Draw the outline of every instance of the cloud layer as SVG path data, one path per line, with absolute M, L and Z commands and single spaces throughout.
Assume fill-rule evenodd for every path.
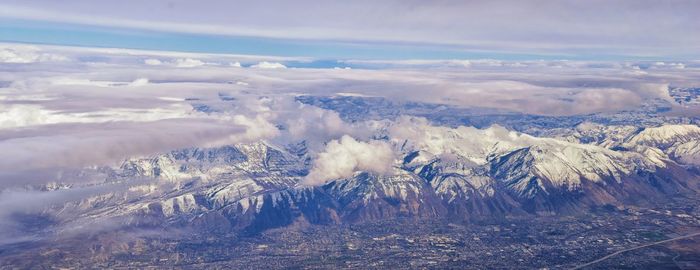
M 0 72 L 0 162 L 2 185 L 19 185 L 51 181 L 56 172 L 68 168 L 114 164 L 128 157 L 145 155 L 186 147 L 266 140 L 281 144 L 306 142 L 311 155 L 337 153 L 352 161 L 348 168 L 332 169 L 331 164 L 319 164 L 308 181 L 318 183 L 333 177 L 345 177 L 354 170 L 383 170 L 365 166 L 366 157 L 352 148 L 384 151 L 382 147 L 367 143 L 382 125 L 378 122 L 344 122 L 340 113 L 298 103 L 294 98 L 306 95 L 376 97 L 395 102 L 442 104 L 478 110 L 558 116 L 596 113 L 634 109 L 649 101 L 660 100 L 673 101 L 668 93 L 668 85 L 693 87 L 700 78 L 699 62 L 609 62 L 473 60 L 407 61 L 348 60 L 338 63 L 352 65 L 354 69 L 294 68 L 293 64 L 313 60 L 262 56 L 221 55 L 109 49 L 2 44 L 0 48 L 30 60 L 4 64 Z M 699 110 L 676 105 L 671 113 L 696 115 Z M 418 141 L 430 141 L 417 138 L 421 133 L 409 133 L 392 130 Z M 398 119 L 408 128 L 416 125 L 410 121 Z M 417 130 L 431 130 L 426 122 Z M 338 139 L 330 149 L 327 142 Z M 288 68 L 258 68 L 264 66 Z M 355 139 L 342 138 L 345 134 Z

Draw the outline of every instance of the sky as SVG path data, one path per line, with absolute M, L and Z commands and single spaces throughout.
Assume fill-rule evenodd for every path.
M 10 42 L 177 51 L 311 57 L 322 59 L 493 59 L 510 60 L 559 59 L 582 60 L 700 60 L 700 22 L 695 18 L 700 6 L 699 1 L 569 1 L 364 1 L 253 1 L 135 1 L 98 1 L 2 0 L 0 4 L 0 41 Z

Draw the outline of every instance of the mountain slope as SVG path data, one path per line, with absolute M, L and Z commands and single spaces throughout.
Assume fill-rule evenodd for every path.
M 208 148 L 183 149 L 153 156 L 130 159 L 117 168 L 98 168 L 99 172 L 107 175 L 106 184 L 124 187 L 78 201 L 53 205 L 43 212 L 51 213 L 66 231 L 74 224 L 106 223 L 127 227 L 186 227 L 210 231 L 255 233 L 273 228 L 311 224 L 335 224 L 358 223 L 388 219 L 446 219 L 461 222 L 501 218 L 510 215 L 566 214 L 582 212 L 594 207 L 610 205 L 619 206 L 657 203 L 671 196 L 696 196 L 699 182 L 696 173 L 677 164 L 670 157 L 682 157 L 681 153 L 690 153 L 698 148 L 693 132 L 681 132 L 677 135 L 649 139 L 650 134 L 670 134 L 666 132 L 649 132 L 635 140 L 629 140 L 624 147 L 608 148 L 512 133 L 498 128 L 485 130 L 467 129 L 445 130 L 435 129 L 428 142 L 405 141 L 395 145 L 402 161 L 387 175 L 358 171 L 350 177 L 333 179 L 321 186 L 303 186 L 298 184 L 310 169 L 309 159 L 304 152 L 263 142 Z M 669 156 L 653 145 L 670 145 L 665 151 L 676 151 Z M 82 188 L 69 185 L 62 188 Z

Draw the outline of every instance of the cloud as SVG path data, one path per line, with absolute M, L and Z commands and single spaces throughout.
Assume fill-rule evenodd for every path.
M 64 56 L 55 54 L 45 53 L 41 53 L 36 47 L 28 46 L 18 46 L 6 47 L 0 46 L 0 63 L 16 64 L 27 63 L 32 63 L 52 61 L 66 61 L 69 59 Z
M 345 97 L 361 103 L 385 102 L 442 104 L 479 111 L 512 112 L 556 116 L 609 112 L 637 108 L 644 102 L 661 98 L 670 101 L 668 85 L 693 86 L 700 77 L 697 62 L 685 62 L 685 68 L 651 69 L 648 62 L 521 61 L 469 60 L 468 70 L 449 61 L 418 62 L 395 69 L 357 69 L 348 70 L 292 68 L 267 71 L 206 64 L 194 69 L 177 68 L 175 59 L 199 59 L 203 63 L 229 63 L 245 58 L 245 63 L 287 61 L 245 57 L 107 49 L 36 46 L 33 50 L 39 54 L 65 55 L 70 59 L 102 59 L 100 63 L 75 61 L 43 62 L 32 65 L 9 65 L 0 72 L 0 144 L 0 177 L 5 184 L 48 180 L 61 169 L 118 162 L 123 158 L 186 147 L 265 139 L 282 145 L 306 140 L 310 156 L 327 151 L 326 142 L 335 140 L 340 144 L 345 134 L 360 143 L 368 141 L 382 127 L 381 121 L 355 122 L 341 120 L 353 109 L 340 107 L 333 111 L 295 102 L 299 96 Z M 441 134 L 444 130 L 402 119 L 405 130 L 390 129 L 393 138 L 403 138 L 435 148 L 436 153 L 450 153 L 439 140 L 432 140 L 429 131 Z M 400 110 L 389 109 L 382 112 L 358 112 L 371 118 L 386 115 L 392 118 L 402 114 Z M 164 64 L 156 68 L 147 65 L 143 59 L 157 58 Z M 318 106 L 327 107 L 342 106 L 322 97 Z M 699 110 L 676 110 L 680 114 L 697 115 Z M 643 69 L 649 74 L 632 74 L 634 65 Z M 32 181 L 27 173 L 47 172 Z M 472 143 L 465 139 L 455 144 L 467 147 Z M 417 124 L 420 128 L 413 133 L 407 132 Z M 469 134 L 482 136 L 481 131 Z
M 197 117 L 204 117 L 193 112 L 191 106 L 180 104 L 173 104 L 164 108 L 136 109 L 122 108 L 124 109 L 109 109 L 100 111 L 84 112 L 64 112 L 45 109 L 37 105 L 11 105 L 0 108 L 0 130 L 13 128 L 55 124 L 74 123 L 102 123 L 122 121 L 144 122 L 178 118 Z
M 49 77 L 32 74 L 22 77 L 24 73 L 5 73 L 0 80 L 11 81 L 9 89 L 18 91 L 15 97 L 5 96 L 5 100 L 19 96 L 21 90 L 26 97 L 27 89 L 34 92 L 70 94 L 83 99 L 92 99 L 80 107 L 109 103 L 110 107 L 147 106 L 164 102 L 152 100 L 154 95 L 185 99 L 208 92 L 216 94 L 219 90 L 245 89 L 259 95 L 349 95 L 386 98 L 399 102 L 418 102 L 453 105 L 459 107 L 477 107 L 540 115 L 571 115 L 619 111 L 638 107 L 647 100 L 659 98 L 670 100 L 664 85 L 691 85 L 699 77 L 696 62 L 685 62 L 686 69 L 645 69 L 646 74 L 640 74 L 631 68 L 635 66 L 647 67 L 655 63 L 637 62 L 525 61 L 512 62 L 497 60 L 399 60 L 400 69 L 374 69 L 386 64 L 382 62 L 347 60 L 365 65 L 373 69 L 336 70 L 332 69 L 283 69 L 267 74 L 250 69 L 225 69 L 223 65 L 217 66 L 206 64 L 211 62 L 230 63 L 240 56 L 220 56 L 223 60 L 215 60 L 212 55 L 197 54 L 95 49 L 88 48 L 36 47 L 42 53 L 67 55 L 78 60 L 84 56 L 109 58 L 110 65 L 61 64 L 56 66 L 65 72 Z M 148 78 L 150 82 L 137 92 L 124 89 L 108 94 L 104 91 L 93 91 L 90 86 L 102 87 L 106 90 L 135 83 L 140 78 Z M 194 70 L 176 69 L 175 62 L 201 58 L 204 65 Z M 166 63 L 157 69 L 150 69 L 142 63 L 149 53 Z M 44 103 L 46 108 L 63 110 L 68 99 Z M 469 63 L 469 72 L 464 72 L 464 67 L 453 65 L 454 61 Z M 95 71 L 90 73 L 78 73 L 79 69 Z M 238 84 L 219 85 L 227 82 L 245 82 Z M 51 63 L 43 63 L 44 68 L 51 69 Z M 277 63 L 265 60 L 260 62 Z
M 310 172 L 301 183 L 305 185 L 320 185 L 330 180 L 349 177 L 356 171 L 360 170 L 372 172 L 380 174 L 386 174 L 391 171 L 394 160 L 394 153 L 391 146 L 387 142 L 372 140 L 374 141 L 364 142 L 358 141 L 349 136 L 344 136 L 337 140 L 333 140 L 328 143 L 324 151 L 318 154 L 313 163 L 313 167 Z
M 306 105 L 294 104 L 296 108 L 292 107 L 293 113 L 290 118 L 285 121 L 290 137 L 296 140 L 303 140 L 308 139 L 312 141 L 319 141 L 324 142 L 330 138 L 337 138 L 344 134 L 348 134 L 353 133 L 356 128 L 342 120 L 337 112 Z
M 186 59 L 177 59 L 175 60 L 175 64 L 177 67 L 184 68 L 188 68 L 197 67 L 205 65 L 206 64 L 202 61 L 197 59 L 188 58 L 184 58 Z
M 81 187 L 61 188 L 53 190 L 44 190 L 11 188 L 0 191 L 0 245 L 38 239 L 42 237 L 42 233 L 28 233 L 27 230 L 35 230 L 43 225 L 36 225 L 43 220 L 46 226 L 54 226 L 61 222 L 69 222 L 61 226 L 51 228 L 64 234 L 66 230 L 81 230 L 84 234 L 86 230 L 80 225 L 86 221 L 69 215 L 71 220 L 66 220 L 63 212 L 70 212 L 71 206 L 78 206 L 81 202 L 106 194 L 117 194 L 127 192 L 129 188 L 144 183 L 144 179 L 133 179 L 128 182 L 114 183 L 105 183 Z M 22 223 L 28 219 L 32 223 L 32 227 Z M 63 211 L 50 211 L 53 209 L 60 209 Z M 104 229 L 109 226 L 99 226 Z M 96 227 L 89 227 L 95 230 Z
M 143 86 L 148 84 L 149 82 L 150 81 L 146 78 L 139 78 L 133 81 L 134 82 L 129 83 L 129 86 Z
M 253 136 L 261 133 L 249 133 L 245 127 L 231 123 L 206 119 L 173 119 L 148 122 L 119 122 L 96 124 L 72 124 L 50 125 L 1 133 L 0 150 L 0 170 L 5 174 L 12 172 L 31 172 L 36 170 L 53 169 L 61 170 L 96 165 L 112 165 L 130 157 L 148 155 L 186 147 L 256 141 L 263 138 Z M 0 177 L 0 182 L 14 182 L 13 177 Z
M 149 58 L 150 59 L 145 59 L 144 62 L 147 65 L 155 66 L 162 65 L 163 63 L 162 61 L 157 59 Z
M 258 115 L 253 118 L 242 115 L 237 115 L 233 117 L 232 122 L 239 125 L 246 127 L 245 134 L 241 136 L 237 134 L 231 136 L 231 139 L 236 139 L 250 142 L 265 139 L 273 138 L 279 135 L 279 129 L 275 125 L 271 123 L 262 115 Z
M 86 86 L 107 87 L 114 86 L 119 84 L 118 82 L 106 81 L 95 81 L 87 79 L 64 78 L 62 77 L 51 81 L 52 84 L 57 85 L 79 85 Z
M 61 204 L 70 201 L 79 201 L 88 197 L 107 192 L 115 192 L 119 190 L 125 190 L 130 186 L 142 183 L 142 181 L 133 180 L 135 182 L 127 184 L 119 183 L 106 184 L 77 188 L 62 188 L 54 190 L 47 190 L 7 189 L 0 192 L 0 220 L 6 221 L 9 218 L 8 215 L 18 212 L 29 213 L 36 212 L 40 212 L 52 204 Z
M 52 116 L 51 111 L 41 110 L 39 107 L 30 105 L 15 105 L 13 106 L 5 106 L 0 109 L 0 129 L 19 127 L 34 125 L 38 123 L 47 123 Z
M 424 68 L 429 67 L 460 67 L 467 68 L 472 66 L 474 60 L 461 59 L 437 60 L 415 59 L 406 59 L 402 60 L 345 60 L 339 61 L 346 64 L 363 65 L 371 66 L 394 67 L 420 67 Z M 482 61 L 478 61 L 481 63 Z
M 286 66 L 280 63 L 276 62 L 271 62 L 263 61 L 251 66 L 251 68 L 268 69 L 282 69 L 286 68 Z
M 637 107 L 643 101 L 643 97 L 631 90 L 622 88 L 604 87 L 563 87 L 556 85 L 545 85 L 512 80 L 488 79 L 491 75 L 486 78 L 465 78 L 455 77 L 451 74 L 446 78 L 439 75 L 434 77 L 422 72 L 415 72 L 413 77 L 406 77 L 410 74 L 398 74 L 393 81 L 384 78 L 374 79 L 372 75 L 362 74 L 363 78 L 354 78 L 351 85 L 340 84 L 342 89 L 336 89 L 337 92 L 352 93 L 367 96 L 380 96 L 402 102 L 421 102 L 437 104 L 445 104 L 468 108 L 487 108 L 500 109 L 506 111 L 540 115 L 573 115 L 603 112 L 610 112 Z M 388 74 L 374 74 L 379 76 Z
M 494 126 L 484 129 L 479 129 L 474 127 L 462 126 L 455 128 L 431 125 L 426 118 L 402 116 L 393 121 L 387 128 L 388 135 L 394 145 L 403 145 L 403 151 L 407 152 L 417 150 L 425 152 L 421 158 L 429 159 L 435 156 L 460 156 L 464 160 L 468 160 L 476 165 L 482 165 L 487 162 L 486 158 L 491 154 L 505 152 L 533 144 L 538 139 L 528 135 L 508 130 L 500 126 Z

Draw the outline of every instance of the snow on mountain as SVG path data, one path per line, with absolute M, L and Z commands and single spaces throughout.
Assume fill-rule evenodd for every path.
M 244 209 L 251 203 L 247 199 L 253 195 L 258 194 L 266 190 L 264 186 L 250 178 L 241 178 L 239 179 L 230 179 L 230 181 L 226 181 L 223 185 L 219 185 L 208 189 L 206 193 L 207 198 L 211 199 L 214 208 L 223 207 L 232 203 L 239 203 L 243 205 L 245 204 Z
M 283 148 L 264 142 L 208 148 L 181 149 L 158 155 L 130 159 L 117 168 L 90 169 L 81 174 L 90 175 L 91 170 L 107 176 L 106 183 L 122 183 L 128 187 L 79 201 L 53 206 L 51 210 L 59 219 L 71 223 L 89 220 L 121 220 L 125 226 L 164 224 L 200 224 L 225 228 L 257 231 L 291 224 L 296 222 L 326 224 L 375 220 L 398 217 L 425 218 L 443 217 L 464 221 L 472 219 L 490 218 L 518 213 L 543 211 L 556 214 L 561 209 L 576 209 L 585 206 L 617 203 L 633 195 L 640 200 L 660 192 L 675 192 L 675 187 L 692 180 L 694 176 L 682 173 L 669 156 L 689 159 L 700 147 L 691 132 L 673 132 L 682 134 L 675 145 L 665 151 L 675 151 L 671 155 L 641 142 L 667 142 L 671 139 L 637 140 L 639 144 L 626 143 L 624 147 L 607 148 L 594 144 L 582 144 L 550 138 L 539 138 L 507 130 L 496 126 L 485 129 L 436 127 L 416 119 L 404 119 L 404 125 L 388 129 L 385 139 L 394 146 L 401 157 L 391 172 L 383 175 L 358 170 L 353 176 L 334 180 L 319 186 L 298 185 L 311 167 L 307 153 L 294 147 Z M 671 186 L 660 190 L 655 186 Z M 656 135 L 670 132 L 651 132 Z
M 337 199 L 347 219 L 352 220 L 377 220 L 389 216 L 400 216 L 415 217 L 438 216 L 442 210 L 432 189 L 422 178 L 412 173 L 402 172 L 392 176 L 383 176 L 365 172 L 360 172 L 349 178 L 330 182 L 322 187 L 333 198 Z
M 403 138 L 402 149 L 418 149 L 406 163 L 408 168 L 415 168 L 416 164 L 426 164 L 436 159 L 455 162 L 455 166 L 460 165 L 469 168 L 490 164 L 493 177 L 506 182 L 521 194 L 525 195 L 540 190 L 547 192 L 547 186 L 572 190 L 577 189 L 584 180 L 600 183 L 604 179 L 620 180 L 622 176 L 630 174 L 638 169 L 654 171 L 655 167 L 664 167 L 666 161 L 663 156 L 654 156 L 647 158 L 635 152 L 614 151 L 598 145 L 573 143 L 550 138 L 539 138 L 515 132 L 496 126 L 485 129 L 479 129 L 466 127 L 452 128 L 431 126 L 419 120 L 404 119 L 405 124 L 391 131 L 392 138 Z M 630 127 L 603 129 L 603 131 L 614 130 L 616 140 L 609 140 L 607 144 L 614 143 L 633 131 Z M 581 132 L 592 134 L 600 131 L 600 127 L 591 124 L 578 127 Z
M 660 127 L 646 128 L 628 140 L 628 143 L 632 144 L 652 146 L 661 149 L 666 149 L 679 144 L 700 140 L 700 127 L 693 125 L 665 125 Z
M 682 163 L 696 165 L 700 166 L 700 137 L 698 139 L 675 145 L 667 149 L 668 154 L 673 157 Z
M 489 156 L 496 155 L 524 147 L 535 142 L 537 138 L 524 134 L 511 131 L 499 126 L 494 126 L 484 129 L 462 126 L 455 128 L 430 125 L 425 119 L 404 117 L 398 120 L 396 124 L 389 128 L 389 136 L 395 145 L 400 145 L 403 151 L 417 150 L 424 153 L 415 158 L 415 162 L 425 162 L 435 157 L 451 157 L 475 165 L 487 164 Z
M 693 125 L 666 125 L 657 127 L 643 128 L 628 126 L 605 125 L 594 123 L 584 122 L 571 129 L 559 129 L 550 131 L 547 136 L 571 142 L 596 145 L 612 149 L 633 151 L 641 154 L 650 160 L 657 164 L 674 161 L 684 164 L 700 165 L 700 150 L 699 146 L 700 136 L 700 127 Z
M 580 190 L 583 181 L 600 182 L 607 180 L 621 182 L 624 175 L 628 175 L 638 169 L 654 170 L 650 162 L 645 161 L 641 156 L 630 153 L 622 153 L 591 145 L 581 145 L 566 143 L 559 144 L 535 145 L 515 151 L 495 159 L 491 164 L 491 173 L 497 179 L 503 182 L 520 196 L 527 197 L 533 197 L 539 192 L 549 193 L 551 189 L 560 189 L 572 191 Z
M 168 199 L 162 202 L 161 205 L 164 216 L 172 216 L 178 213 L 185 213 L 194 212 L 198 210 L 204 210 L 202 206 L 198 204 L 196 199 L 193 194 L 186 194 Z
M 458 221 L 467 221 L 471 219 L 490 218 L 502 216 L 511 210 L 517 208 L 517 203 L 507 194 L 499 191 L 498 183 L 490 175 L 485 165 L 477 166 L 453 156 L 434 157 L 426 162 L 421 161 L 420 155 L 432 155 L 423 151 L 416 151 L 407 154 L 403 164 L 403 169 L 414 172 L 430 184 L 434 192 L 442 201 L 446 208 L 448 218 Z
M 405 172 L 400 173 L 392 176 L 381 176 L 363 172 L 357 172 L 353 177 L 345 179 L 337 180 L 325 185 L 325 189 L 342 200 L 348 199 L 353 200 L 359 199 L 364 203 L 368 203 L 369 201 L 384 198 L 392 198 L 398 200 L 407 200 L 409 196 L 415 196 L 419 194 L 421 189 L 425 182 L 418 177 Z
M 685 164 L 700 165 L 700 127 L 693 125 L 666 125 L 658 127 L 645 129 L 640 132 L 628 140 L 626 146 L 633 145 L 640 145 L 658 148 L 662 150 L 667 155 L 676 161 Z
M 639 132 L 640 128 L 628 125 L 607 125 L 590 122 L 584 122 L 577 125 L 572 129 L 563 129 L 563 128 L 552 130 L 546 133 L 545 136 L 576 143 L 599 145 L 606 148 L 612 148 L 621 144 L 629 137 Z
M 76 203 L 69 203 L 61 207 L 60 216 L 67 219 L 74 215 L 79 215 L 78 219 L 97 220 L 127 217 L 128 224 L 142 224 L 144 219 L 159 218 L 177 220 L 181 218 L 194 218 L 203 214 L 224 209 L 242 214 L 254 214 L 260 212 L 266 195 L 291 188 L 296 185 L 306 169 L 306 163 L 303 157 L 297 156 L 263 142 L 258 143 L 233 145 L 213 148 L 199 148 L 183 149 L 149 157 L 135 158 L 125 161 L 119 168 L 103 169 L 111 172 L 107 183 L 134 183 L 125 190 L 118 190 L 86 199 Z M 133 179 L 152 179 L 141 185 Z
M 305 173 L 303 160 L 294 155 L 263 142 L 249 144 L 241 144 L 216 148 L 201 148 L 177 150 L 166 154 L 143 158 L 137 158 L 126 161 L 120 168 L 119 177 L 139 176 L 146 177 L 154 177 L 174 181 L 195 178 L 200 178 L 205 181 L 216 181 L 217 178 L 235 176 L 245 177 L 243 176 L 253 177 L 260 181 L 264 180 L 272 184 L 285 185 L 291 183 L 276 176 L 294 175 L 298 176 Z
M 459 197 L 463 197 L 467 199 L 474 193 L 484 196 L 493 196 L 494 192 L 492 184 L 495 182 L 485 174 L 485 171 L 478 167 L 469 166 L 457 158 L 453 157 L 442 158 L 434 157 L 430 160 L 424 161 L 419 157 L 426 154 L 430 156 L 433 155 L 422 151 L 416 151 L 408 154 L 404 160 L 403 169 L 413 172 L 427 180 L 437 193 L 445 199 L 449 201 L 453 201 Z

